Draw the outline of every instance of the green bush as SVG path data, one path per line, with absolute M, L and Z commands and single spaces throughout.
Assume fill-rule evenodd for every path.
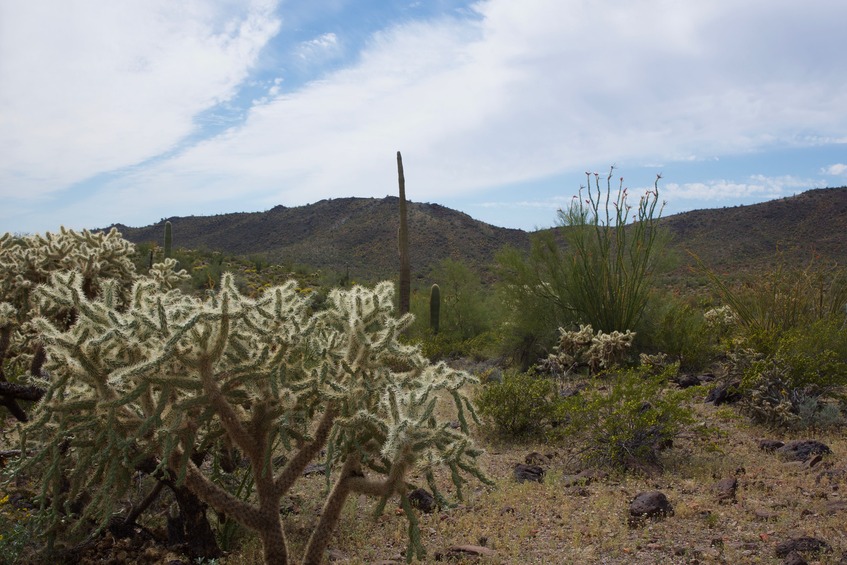
M 611 377 L 612 386 L 584 390 L 578 395 L 563 399 L 558 403 L 556 419 L 564 423 L 557 432 L 568 439 L 579 438 L 585 447 L 584 456 L 586 464 L 618 470 L 635 470 L 650 474 L 661 471 L 660 452 L 671 445 L 674 438 L 694 421 L 686 402 L 696 393 L 694 388 L 683 391 L 666 389 L 668 378 L 677 372 L 678 366 L 672 365 L 657 375 L 650 375 L 646 368 L 627 370 Z
M 636 347 L 642 350 L 661 352 L 678 361 L 682 370 L 699 370 L 709 365 L 717 351 L 717 338 L 708 326 L 701 311 L 673 296 L 666 296 L 660 301 L 656 301 L 656 305 L 645 313 L 642 333 L 636 337 Z
M 767 346 L 774 354 L 754 362 L 744 371 L 741 390 L 744 395 L 743 409 L 756 422 L 772 427 L 790 429 L 824 428 L 843 425 L 844 419 L 839 408 L 847 382 L 847 334 L 837 318 L 819 320 L 807 327 L 793 329 Z
M 549 379 L 519 372 L 510 372 L 505 374 L 502 383 L 490 383 L 483 388 L 476 401 L 477 410 L 483 421 L 495 433 L 502 437 L 511 439 L 540 434 L 546 430 L 556 410 L 556 391 L 554 383 Z

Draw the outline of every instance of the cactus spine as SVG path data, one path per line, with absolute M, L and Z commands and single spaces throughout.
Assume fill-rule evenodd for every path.
M 172 231 L 172 225 L 170 221 L 166 221 L 165 225 L 164 238 L 164 257 L 168 258 L 172 257 L 172 244 L 173 240 Z
M 401 153 L 398 150 L 397 155 L 398 178 L 399 188 L 400 223 L 398 237 L 400 261 L 399 304 L 399 312 L 401 315 L 409 312 L 410 306 L 410 268 L 407 219 L 407 209 L 405 193 L 405 180 Z
M 430 297 L 430 326 L 433 334 L 437 335 L 439 331 L 440 321 L 440 307 L 441 303 L 440 294 L 440 288 L 438 284 L 433 284 L 431 288 Z

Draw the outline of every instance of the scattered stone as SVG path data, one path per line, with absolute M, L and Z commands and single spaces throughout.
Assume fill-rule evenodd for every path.
M 680 389 L 684 389 L 693 387 L 702 384 L 701 378 L 699 376 L 688 374 L 681 374 L 675 381 L 677 385 Z
M 429 493 L 426 489 L 418 488 L 411 492 L 408 496 L 408 498 L 412 506 L 425 513 L 432 513 L 436 508 L 436 502 L 432 494 Z
M 544 470 L 543 468 L 537 465 L 528 465 L 519 463 L 515 465 L 514 471 L 514 475 L 518 483 L 522 483 L 526 481 L 531 481 L 540 483 L 543 482 Z
M 821 442 L 814 440 L 795 440 L 789 442 L 776 450 L 778 453 L 787 460 L 805 462 L 817 455 L 823 455 L 832 453 L 831 449 L 826 445 Z
M 640 493 L 631 501 L 629 510 L 631 518 L 641 519 L 642 518 L 660 518 L 673 515 L 673 508 L 665 494 L 659 491 L 649 491 Z
M 741 395 L 738 391 L 741 385 L 740 381 L 733 381 L 728 383 L 720 384 L 712 388 L 706 397 L 705 402 L 710 402 L 717 406 L 724 404 L 730 404 L 741 400 Z
M 303 476 L 306 477 L 313 475 L 326 475 L 327 469 L 325 464 L 308 464 L 303 472 Z
M 772 440 L 762 439 L 764 440 L 759 440 L 758 445 L 759 449 L 768 452 L 773 452 L 785 445 L 784 442 L 777 440 Z
M 496 556 L 496 552 L 492 549 L 476 545 L 459 545 L 448 548 L 444 553 L 436 553 L 435 558 L 437 561 L 448 560 L 459 560 L 478 559 L 481 557 L 492 557 Z
M 783 561 L 783 565 L 808 565 L 807 561 L 798 553 L 795 550 L 786 555 Z
M 530 465 L 541 466 L 549 463 L 549 459 L 537 452 L 532 452 L 525 457 L 525 464 Z
M 728 477 L 717 482 L 714 488 L 716 492 L 718 501 L 720 503 L 734 503 L 737 501 L 736 496 L 738 485 L 738 480 L 734 477 Z
M 802 553 L 812 553 L 831 552 L 832 548 L 827 542 L 813 537 L 804 536 L 796 538 L 780 543 L 776 548 L 776 553 L 777 557 L 784 558 L 793 552 Z
M 757 509 L 752 512 L 756 518 L 761 521 L 776 521 L 778 518 L 778 514 L 770 511 L 759 509 Z

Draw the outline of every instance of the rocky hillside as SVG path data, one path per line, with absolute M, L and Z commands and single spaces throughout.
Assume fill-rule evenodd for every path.
M 399 204 L 396 196 L 381 199 L 367 198 L 331 199 L 300 207 L 279 206 L 261 213 L 236 213 L 213 216 L 172 217 L 175 247 L 216 250 L 232 254 L 261 256 L 270 261 L 306 265 L 342 273 L 349 267 L 351 276 L 359 281 L 393 276 L 398 268 L 397 237 Z M 805 263 L 815 255 L 847 265 L 847 187 L 811 190 L 795 196 L 754 205 L 693 211 L 667 217 L 662 221 L 672 234 L 672 247 L 678 250 L 680 274 L 694 262 L 688 251 L 695 253 L 708 265 L 723 272 L 754 271 L 773 263 L 777 251 L 793 262 Z M 507 245 L 527 249 L 531 234 L 520 230 L 500 228 L 475 220 L 468 215 L 437 204 L 410 203 L 411 260 L 414 275 L 423 280 L 434 264 L 448 256 L 480 270 L 486 279 L 491 277 L 490 267 L 498 250 Z M 134 242 L 162 242 L 164 220 L 154 225 L 138 228 L 116 225 L 126 238 Z

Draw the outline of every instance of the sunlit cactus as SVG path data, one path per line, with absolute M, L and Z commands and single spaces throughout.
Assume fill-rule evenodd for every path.
M 51 500 L 53 527 L 66 518 L 62 507 L 85 491 L 89 500 L 80 518 L 106 522 L 140 462 L 154 460 L 159 470 L 180 481 L 212 507 L 258 533 L 263 544 L 265 563 L 289 563 L 291 559 L 279 511 L 280 500 L 302 474 L 307 464 L 324 450 L 334 482 L 302 562 L 319 564 L 347 496 L 358 493 L 381 499 L 380 509 L 396 495 L 410 520 L 409 558 L 423 555 L 413 511 L 406 497 L 406 478 L 412 470 L 426 478 L 440 500 L 432 472 L 436 466 L 449 466 L 459 496 L 464 474 L 486 480 L 475 464 L 476 450 L 467 434 L 466 415 L 474 412 L 462 389 L 474 378 L 443 364 L 431 365 L 416 348 L 397 341 L 412 317 L 393 317 L 393 284 L 384 282 L 371 289 L 356 286 L 330 292 L 324 309 L 314 314 L 292 280 L 250 299 L 239 292 L 230 273 L 223 276 L 218 291 L 204 299 L 187 296 L 149 277 L 137 280 L 125 305 L 120 306 L 109 283 L 92 299 L 83 290 L 80 272 L 54 273 L 50 283 L 35 291 L 41 308 L 73 308 L 78 314 L 75 324 L 65 327 L 46 317 L 34 321 L 46 345 L 52 379 L 27 433 L 37 453 L 24 466 L 46 465 L 42 500 Z M 208 478 L 190 457 L 222 438 L 239 449 L 250 464 L 257 495 L 256 502 L 241 500 Z M 435 418 L 436 404 L 446 401 L 453 409 L 459 430 Z

